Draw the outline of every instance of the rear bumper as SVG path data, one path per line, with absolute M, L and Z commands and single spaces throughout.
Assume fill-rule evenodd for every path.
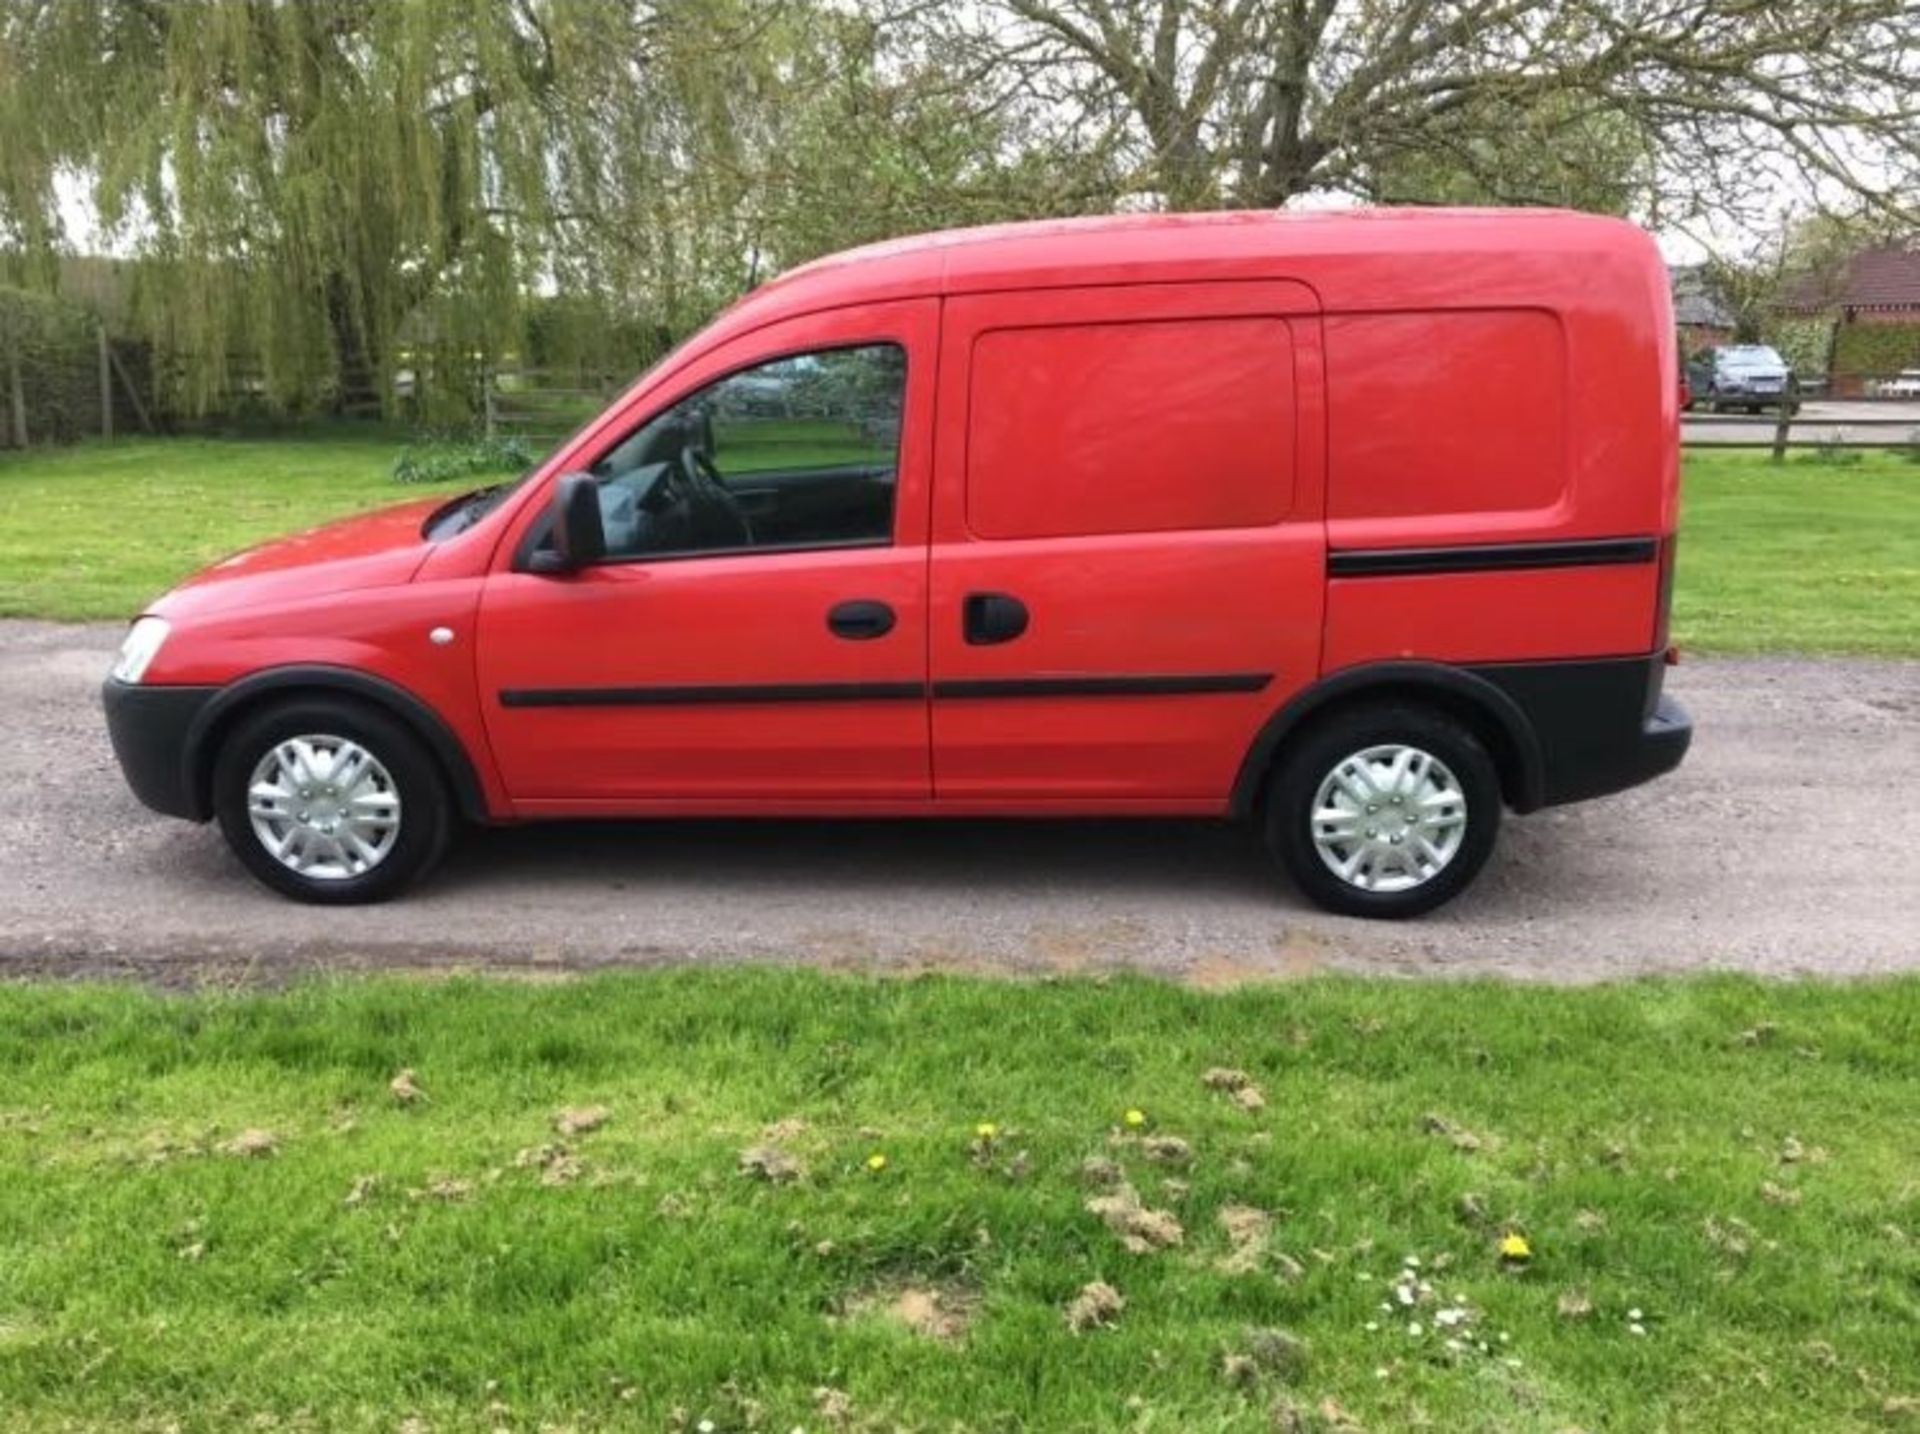
M 1621 745 L 1610 767 L 1590 774 L 1596 785 L 1589 790 L 1575 790 L 1569 795 L 1555 797 L 1550 791 L 1548 802 L 1573 800 L 1619 791 L 1648 781 L 1676 769 L 1688 752 L 1693 734 L 1692 720 L 1683 706 L 1670 697 L 1659 696 L 1654 712 L 1643 722 L 1635 740 Z
M 1689 748 L 1694 728 L 1685 708 L 1663 693 L 1664 653 L 1640 657 L 1589 661 L 1500 664 L 1471 669 L 1510 697 L 1527 722 L 1539 755 L 1539 786 L 1524 810 L 1611 794 L 1653 779 L 1679 766 Z
M 162 814 L 203 822 L 209 815 L 203 795 L 194 790 L 189 767 L 190 735 L 199 716 L 218 691 L 215 687 L 130 685 L 109 679 L 103 687 L 102 698 L 112 747 L 129 787 L 146 806 Z

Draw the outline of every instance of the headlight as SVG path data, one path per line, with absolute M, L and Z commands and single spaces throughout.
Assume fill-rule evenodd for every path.
M 138 684 L 170 632 L 169 624 L 163 619 L 149 616 L 137 619 L 130 628 L 122 644 L 111 675 L 114 680 L 129 684 Z

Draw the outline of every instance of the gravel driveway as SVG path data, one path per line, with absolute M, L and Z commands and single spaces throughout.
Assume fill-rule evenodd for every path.
M 834 966 L 1064 971 L 1133 966 L 1218 985 L 1317 969 L 1579 980 L 1699 968 L 1856 974 L 1920 967 L 1920 662 L 1770 658 L 1687 662 L 1669 680 L 1699 724 L 1693 752 L 1677 774 L 1620 797 L 1511 820 L 1478 886 L 1446 909 L 1412 924 L 1383 925 L 1325 916 L 1270 879 L 1245 835 L 1228 826 L 1183 822 L 623 823 L 501 830 L 470 835 L 426 887 L 387 907 L 325 911 L 289 904 L 256 887 L 229 858 L 216 832 L 152 816 L 125 789 L 108 748 L 95 695 L 121 627 L 0 622 L 0 792 L 0 974 L 136 974 L 159 981 L 272 977 L 310 968 L 489 965 L 533 970 L 688 959 L 784 959 Z

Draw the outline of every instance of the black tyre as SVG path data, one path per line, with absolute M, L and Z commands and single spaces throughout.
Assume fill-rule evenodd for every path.
M 1299 888 L 1320 906 L 1345 915 L 1402 919 L 1430 911 L 1460 893 L 1478 874 L 1495 845 L 1503 808 L 1497 769 L 1483 744 L 1468 728 L 1437 710 L 1413 703 L 1383 702 L 1347 708 L 1327 716 L 1288 744 L 1271 782 L 1264 817 L 1267 847 Z
M 213 807 L 226 840 L 245 867 L 264 884 L 297 900 L 321 904 L 365 904 L 390 897 L 428 872 L 446 852 L 454 817 L 442 776 L 430 753 L 405 725 L 379 709 L 351 700 L 318 695 L 288 700 L 244 718 L 219 749 L 213 772 Z

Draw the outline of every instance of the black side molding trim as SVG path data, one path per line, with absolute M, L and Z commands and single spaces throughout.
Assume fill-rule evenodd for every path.
M 1015 679 L 956 679 L 934 682 L 933 695 L 937 698 L 1004 698 L 1049 696 L 1143 696 L 1253 693 L 1262 691 L 1272 682 L 1272 673 L 1219 673 L 1215 674 L 1080 676 Z
M 1333 577 L 1435 574 L 1608 565 L 1637 565 L 1657 560 L 1659 541 L 1651 536 L 1609 539 L 1461 545 L 1438 547 L 1340 550 L 1328 553 L 1328 573 Z
M 1006 679 L 956 679 L 927 684 L 916 682 L 847 682 L 503 689 L 497 695 L 502 706 L 507 708 L 753 704 L 881 700 L 976 699 L 1066 696 L 1106 697 L 1257 693 L 1273 681 L 1268 673 L 1101 675 Z
M 508 708 L 551 707 L 706 705 L 922 699 L 926 692 L 923 682 L 844 682 L 756 684 L 684 685 L 523 689 L 503 689 L 498 693 L 501 705 Z

